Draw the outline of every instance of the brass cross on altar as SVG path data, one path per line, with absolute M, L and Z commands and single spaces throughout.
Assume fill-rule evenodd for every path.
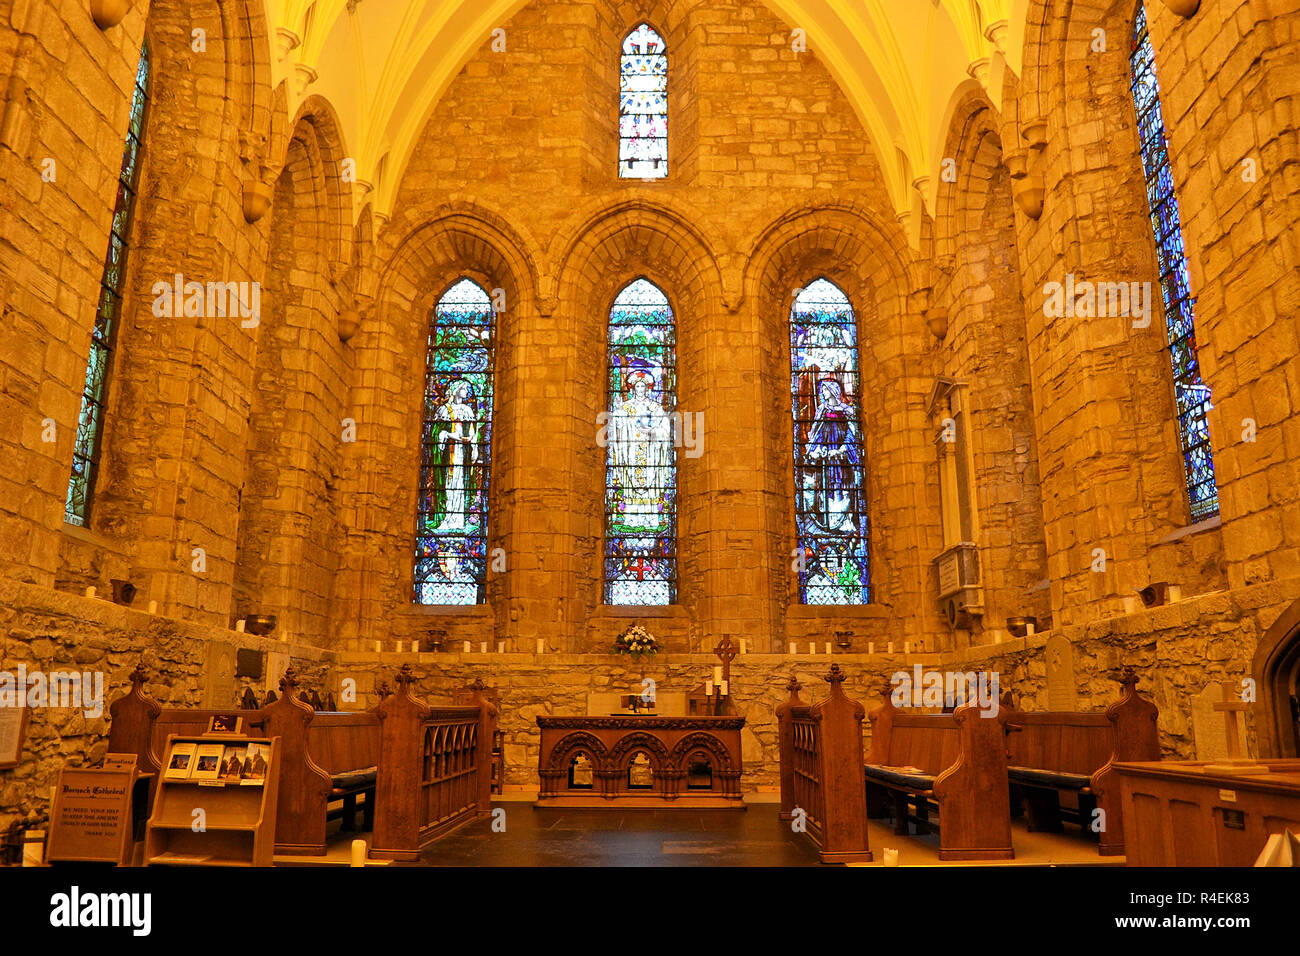
M 715 655 L 719 657 L 722 662 L 723 670 L 723 681 L 729 684 L 730 680 L 730 663 L 737 655 L 736 647 L 729 636 L 724 636 L 714 650 Z

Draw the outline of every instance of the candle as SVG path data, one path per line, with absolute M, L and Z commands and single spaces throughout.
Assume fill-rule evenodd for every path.
M 831 648 L 831 642 L 827 642 L 825 645 L 825 653 L 828 655 L 832 653 Z
M 706 696 L 712 696 L 713 692 L 714 682 L 711 680 L 706 680 Z
M 873 656 L 874 652 L 874 643 L 869 641 L 868 646 L 868 654 Z
M 536 650 L 537 654 L 544 654 L 545 644 L 544 639 L 538 637 L 536 644 Z
M 354 839 L 351 844 L 351 867 L 364 867 L 366 859 L 367 851 L 366 843 L 364 839 Z
M 720 685 L 720 691 L 722 696 L 728 696 L 729 690 L 729 682 L 724 680 Z
M 487 642 L 480 642 L 480 653 L 487 654 Z
M 411 653 L 418 654 L 419 652 L 419 644 L 418 640 L 412 640 L 410 648 Z
M 746 639 L 740 639 L 739 643 L 740 647 L 740 653 L 743 654 L 747 653 Z
M 1031 622 L 1026 622 L 1026 632 L 1027 636 L 1032 635 L 1036 633 L 1034 624 Z
M 788 646 L 787 650 L 790 655 L 796 655 L 797 647 L 795 642 L 791 642 Z
M 377 654 L 382 654 L 382 641 L 377 640 L 375 643 L 375 650 Z
M 904 641 L 904 654 L 911 654 L 911 641 Z
M 96 595 L 96 588 L 93 586 L 89 586 L 85 588 L 84 596 L 88 598 L 94 598 Z
M 471 652 L 471 642 L 467 640 L 463 644 L 463 652 L 467 654 Z
M 887 651 L 890 655 L 894 653 L 894 643 L 890 641 L 887 645 Z
M 497 653 L 504 653 L 504 642 L 498 640 L 497 647 Z
M 809 640 L 808 648 L 808 652 L 811 656 L 816 654 L 816 647 L 815 642 Z
M 713 669 L 713 683 L 718 684 L 722 683 L 722 666 L 715 666 Z
M 245 632 L 245 622 L 242 618 L 236 622 L 235 630 L 240 633 Z
M 156 600 L 149 602 L 148 609 L 148 614 L 156 614 L 157 612 L 158 605 Z
M 895 848 L 883 848 L 884 857 L 883 864 L 888 867 L 894 867 L 898 866 L 899 860 L 899 851 Z

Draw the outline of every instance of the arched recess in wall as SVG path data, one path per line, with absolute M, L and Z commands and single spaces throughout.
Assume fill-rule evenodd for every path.
M 591 613 L 635 615 L 635 609 L 603 608 L 604 505 L 606 481 L 606 450 L 598 445 L 598 416 L 608 410 L 608 323 L 617 295 L 636 279 L 645 278 L 665 295 L 674 318 L 677 348 L 677 406 L 698 411 L 707 407 L 711 366 L 704 341 L 712 315 L 722 309 L 722 282 L 715 254 L 684 212 L 664 204 L 630 201 L 581 211 L 553 248 L 560 266 L 557 312 L 567 324 L 574 347 L 573 390 L 569 424 L 572 458 L 561 467 L 569 483 L 577 559 L 569 570 L 578 599 L 573 610 L 579 623 Z M 682 457 L 677 469 L 678 551 L 675 620 L 665 620 L 656 636 L 685 647 L 687 618 L 700 615 L 710 586 L 708 558 L 694 544 L 709 525 L 701 460 Z
M 957 103 L 943 153 L 953 159 L 953 181 L 939 184 L 933 245 L 941 265 L 931 305 L 943 315 L 947 330 L 938 351 L 930 412 L 930 434 L 935 438 L 933 460 L 941 498 L 936 504 L 943 518 L 943 559 L 955 567 L 970 559 L 968 543 L 976 546 L 979 589 L 941 595 L 941 602 L 954 608 L 954 639 L 981 642 L 985 630 L 1003 630 L 1008 616 L 1033 615 L 1044 628 L 1050 614 L 1045 543 L 1038 460 L 1036 422 L 1013 200 L 995 113 L 982 91 L 971 91 Z M 961 608 L 983 608 L 978 614 Z
M 331 605 L 338 562 L 338 476 L 341 445 L 348 439 L 344 405 L 350 377 L 350 352 L 338 337 L 338 316 L 343 300 L 338 281 L 346 258 L 341 181 L 337 157 L 343 152 L 332 117 L 319 105 L 300 116 L 291 135 L 276 186 L 271 212 L 270 244 L 261 297 L 261 321 L 253 331 L 256 344 L 255 368 L 245 450 L 232 607 L 236 618 L 249 613 L 276 613 L 279 632 L 323 644 L 330 632 Z
M 1258 692 L 1258 706 L 1255 712 L 1259 754 L 1261 758 L 1300 758 L 1300 601 L 1296 601 L 1285 610 L 1261 638 L 1253 659 L 1252 672 Z
M 924 397 L 914 383 L 929 378 L 928 334 L 919 311 L 910 305 L 912 265 L 905 238 L 893 224 L 882 225 L 871 211 L 846 205 L 795 209 L 768 227 L 753 245 L 743 283 L 746 301 L 756 310 L 764 373 L 761 388 L 762 419 L 769 451 L 764 479 L 769 506 L 767 566 L 787 641 L 824 638 L 829 622 L 850 634 L 857 648 L 883 634 L 893 615 L 926 619 L 926 639 L 938 640 L 938 621 L 932 597 L 926 600 L 930 560 L 938 544 L 937 520 L 926 506 L 923 445 L 926 441 Z M 820 608 L 801 605 L 791 558 L 795 545 L 790 312 L 797 291 L 816 278 L 829 279 L 849 300 L 857 320 L 861 383 L 860 423 L 864 449 L 872 592 L 870 606 Z
M 433 213 L 428 221 L 375 253 L 383 258 L 375 301 L 349 345 L 355 352 L 353 384 L 346 405 L 348 416 L 356 421 L 356 440 L 342 445 L 340 485 L 354 505 L 342 533 L 337 632 L 349 646 L 376 636 L 427 638 L 430 616 L 439 609 L 416 609 L 412 603 L 418 486 L 430 320 L 439 298 L 461 278 L 470 279 L 505 306 L 496 316 L 495 406 L 488 548 L 511 552 L 520 429 L 528 427 L 516 397 L 519 391 L 518 353 L 521 317 L 536 311 L 536 271 L 530 247 L 497 212 L 479 207 L 464 206 Z M 477 639 L 490 640 L 507 619 L 511 575 L 489 567 L 485 605 L 463 609 L 458 628 Z
M 196 494 L 194 487 L 209 480 L 195 464 L 207 442 L 240 444 L 242 433 L 212 437 L 203 404 L 194 398 L 200 390 L 229 393 L 237 406 L 247 394 L 238 378 L 249 369 L 253 344 L 234 319 L 155 316 L 155 283 L 179 276 L 195 282 L 251 282 L 262 253 L 256 236 L 250 242 L 242 214 L 242 191 L 247 172 L 241 155 L 266 139 L 270 122 L 269 57 L 262 14 L 236 2 L 158 0 L 150 5 L 146 29 L 153 61 L 154 90 L 149 136 L 168 146 L 149 154 L 142 172 L 135 244 L 124 305 L 126 320 L 114 375 L 118 386 L 108 415 L 107 476 L 95 529 L 136 548 L 134 576 L 149 583 L 147 593 L 165 606 L 193 601 L 175 569 L 194 544 L 179 528 L 188 521 L 202 526 L 209 571 L 204 587 L 222 588 L 233 568 L 237 484 L 220 477 Z M 243 407 L 216 428 L 242 429 Z M 207 607 L 224 606 L 224 595 L 206 595 Z

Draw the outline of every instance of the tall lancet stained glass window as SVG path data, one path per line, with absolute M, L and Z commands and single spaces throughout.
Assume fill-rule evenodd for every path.
M 1213 459 L 1208 430 L 1208 412 L 1212 408 L 1210 391 L 1201 378 L 1195 328 L 1195 300 L 1192 296 L 1177 198 L 1173 182 L 1166 134 L 1160 103 L 1160 92 L 1143 3 L 1137 3 L 1131 58 L 1132 91 L 1137 113 L 1139 138 L 1151 223 L 1154 233 L 1174 383 L 1178 429 L 1184 466 L 1187 494 L 1192 521 L 1204 520 L 1218 514 L 1219 506 Z
M 632 282 L 618 295 L 610 313 L 608 328 L 607 403 L 602 432 L 606 448 L 606 517 L 604 602 L 611 605 L 669 605 L 676 599 L 676 464 L 674 414 L 676 407 L 676 350 L 674 314 L 664 293 L 644 278 Z
M 798 579 L 800 603 L 811 605 L 857 605 L 869 603 L 870 590 L 863 444 L 860 429 L 860 389 L 856 323 L 852 306 L 841 289 L 821 277 L 803 288 L 795 299 L 790 319 L 795 515 L 797 546 L 803 555 Z
M 653 179 L 666 177 L 668 168 L 668 123 L 667 94 L 668 70 L 665 41 L 653 28 L 644 22 L 628 34 L 623 43 L 620 65 L 620 140 L 619 173 L 621 178 Z
M 142 47 L 135 82 L 123 157 L 119 175 L 108 247 L 103 268 L 73 452 L 73 461 L 65 503 L 65 521 L 79 526 L 88 526 L 91 503 L 101 458 L 109 373 L 121 318 L 128 246 L 138 184 L 142 142 L 149 96 L 151 62 L 147 41 Z
M 470 279 L 461 279 L 442 296 L 434 311 L 428 341 L 421 444 L 421 468 L 417 515 L 414 602 L 423 605 L 471 605 L 484 603 L 487 566 L 488 503 L 492 445 L 495 317 L 489 294 Z

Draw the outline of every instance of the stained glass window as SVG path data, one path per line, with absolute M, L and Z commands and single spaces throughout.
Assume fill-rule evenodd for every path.
M 65 521 L 80 526 L 88 526 L 92 499 L 101 457 L 108 381 L 121 313 L 130 229 L 134 211 L 145 118 L 149 97 L 150 59 L 147 41 L 142 47 L 135 81 L 128 128 L 118 182 L 108 248 L 104 264 L 74 444 L 72 467 L 65 502 Z
M 665 41 L 649 24 L 642 23 L 627 35 L 623 43 L 620 70 L 620 152 L 619 173 L 621 178 L 663 178 L 667 176 L 668 163 L 667 116 L 667 89 L 668 73 Z
M 822 277 L 803 288 L 795 299 L 790 319 L 796 543 L 803 556 L 798 577 L 800 603 L 811 605 L 856 605 L 869 603 L 868 531 L 865 492 L 863 446 L 860 429 L 857 333 L 853 308 L 842 290 Z
M 602 427 L 607 452 L 604 602 L 611 605 L 669 605 L 676 598 L 676 452 L 675 448 L 676 370 L 675 319 L 667 298 L 655 285 L 642 278 L 630 283 L 618 296 L 609 315 L 607 409 Z
M 1201 378 L 1195 329 L 1195 300 L 1191 293 L 1178 203 L 1173 182 L 1167 139 L 1160 104 L 1160 92 L 1143 4 L 1138 2 L 1131 52 L 1132 92 L 1137 113 L 1139 138 L 1151 223 L 1154 233 L 1174 382 L 1178 430 L 1192 521 L 1208 519 L 1220 512 L 1208 426 L 1208 412 L 1212 407 L 1210 390 Z
M 414 583 L 414 603 L 425 605 L 471 605 L 484 603 L 487 566 L 488 502 L 492 443 L 495 315 L 489 295 L 473 281 L 463 277 L 444 294 L 434 310 L 427 347 Z

